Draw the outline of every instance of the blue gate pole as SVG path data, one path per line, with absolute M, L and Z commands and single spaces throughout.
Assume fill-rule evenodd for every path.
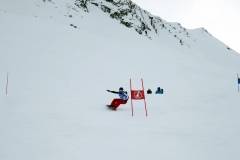
M 238 93 L 239 91 L 239 77 L 237 72 L 238 84 Z

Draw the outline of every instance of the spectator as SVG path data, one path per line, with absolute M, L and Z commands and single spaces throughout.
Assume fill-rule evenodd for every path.
M 151 89 L 148 89 L 147 92 L 147 94 L 152 94 L 152 93 Z
M 157 94 L 163 94 L 163 89 L 162 89 L 159 87 L 158 87 L 156 92 L 154 93 Z

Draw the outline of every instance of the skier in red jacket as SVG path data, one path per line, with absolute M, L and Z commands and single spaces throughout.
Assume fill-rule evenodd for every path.
M 114 93 L 119 95 L 120 99 L 119 98 L 115 99 L 114 98 L 110 105 L 106 105 L 110 108 L 108 109 L 116 110 L 119 105 L 122 104 L 126 104 L 129 98 L 129 96 L 128 96 L 126 91 L 125 90 L 124 92 L 122 87 L 120 87 L 118 93 L 117 91 L 113 91 L 107 90 L 109 92 Z

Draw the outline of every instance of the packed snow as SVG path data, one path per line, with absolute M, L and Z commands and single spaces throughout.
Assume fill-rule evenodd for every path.
M 107 159 L 122 160 L 177 160 L 235 160 L 240 159 L 240 117 L 240 93 L 238 92 L 237 75 L 240 71 L 240 55 L 236 52 L 228 49 L 222 43 L 206 32 L 202 28 L 188 31 L 197 39 L 186 42 L 190 47 L 181 44 L 171 35 L 161 33 L 151 40 L 120 24 L 117 20 L 109 18 L 108 14 L 93 6 L 88 14 L 81 10 L 68 10 L 69 4 L 73 4 L 74 0 L 48 1 L 35 0 L 34 3 L 26 0 L 12 7 L 14 0 L 0 0 L 0 18 L 0 141 L 0 160 L 80 160 L 103 160 Z M 152 94 L 146 94 L 146 100 L 148 116 L 146 116 L 143 101 L 133 101 L 134 114 L 132 117 L 131 100 L 125 105 L 120 105 L 117 111 L 108 110 L 105 105 L 111 103 L 112 99 L 118 98 L 118 95 L 107 92 L 107 89 L 117 91 L 121 87 L 130 94 L 130 79 L 132 79 L 133 89 L 142 89 L 141 78 L 144 82 L 145 93 L 150 88 L 154 94 L 158 86 L 164 89 L 164 94 L 160 95 Z M 30 9 L 26 9 L 28 5 L 33 7 Z

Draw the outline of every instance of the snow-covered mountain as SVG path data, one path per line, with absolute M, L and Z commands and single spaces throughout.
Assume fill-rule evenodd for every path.
M 196 42 L 203 37 L 212 37 L 209 39 L 214 39 L 216 42 L 221 43 L 210 34 L 206 29 L 202 28 L 191 30 L 182 27 L 180 23 L 174 23 L 168 22 L 164 20 L 158 16 L 153 15 L 147 11 L 141 8 L 136 4 L 130 0 L 69 0 L 61 1 L 46 0 L 24 1 L 20 3 L 16 1 L 12 0 L 12 3 L 5 0 L 1 0 L 6 2 L 1 6 L 1 10 L 5 11 L 9 9 L 13 12 L 34 14 L 37 18 L 37 16 L 48 18 L 52 18 L 56 20 L 63 20 L 63 16 L 70 18 L 74 16 L 83 18 L 84 14 L 80 11 L 83 11 L 89 13 L 93 12 L 98 9 L 104 12 L 111 18 L 117 20 L 121 24 L 125 26 L 134 30 L 141 35 L 148 37 L 150 39 L 154 39 L 166 35 L 170 35 L 167 37 L 175 38 L 180 45 L 184 45 L 190 48 L 195 46 L 194 44 L 190 45 L 192 42 Z M 224 44 L 222 44 L 223 48 L 230 50 L 232 49 Z M 73 24 L 69 24 L 72 26 L 78 28 Z M 72 22 L 76 23 L 75 18 Z M 208 40 L 207 38 L 202 40 Z M 4 6 L 7 4 L 8 7 Z M 71 20 L 66 21 L 71 22 Z M 24 4 L 24 7 L 21 6 Z
M 96 6 L 103 11 L 107 13 L 108 13 L 111 18 L 116 19 L 122 24 L 129 28 L 132 28 L 140 34 L 146 36 L 150 38 L 155 35 L 160 36 L 162 35 L 160 34 L 168 34 L 173 36 L 178 39 L 178 40 L 182 45 L 184 44 L 183 39 L 190 38 L 191 36 L 191 35 L 187 29 L 182 27 L 179 23 L 169 23 L 159 17 L 153 15 L 141 8 L 130 0 L 76 0 L 74 4 L 86 12 L 90 12 L 92 11 L 87 8 L 91 6 L 89 5 L 94 5 Z M 208 33 L 203 27 L 201 30 L 203 34 Z M 195 37 L 193 35 L 193 41 Z
M 147 159 L 156 160 L 163 159 L 176 160 L 214 160 L 239 159 L 240 139 L 239 141 L 240 127 L 239 121 L 240 105 L 236 73 L 240 73 L 240 56 L 202 28 L 191 30 L 184 28 L 177 23 L 170 23 L 145 11 L 129 0 L 86 0 L 0 0 L 0 160 L 14 160 L 18 159 L 31 160 L 79 160 L 113 159 L 120 160 L 143 160 Z M 158 86 L 164 89 L 164 95 L 146 95 L 148 117 L 145 116 L 144 101 L 134 101 L 134 117 L 132 117 L 130 100 L 126 105 L 121 105 L 115 113 L 105 109 L 105 105 L 110 103 L 117 95 L 106 92 L 106 89 L 117 91 L 120 86 L 130 93 L 129 79 L 132 79 L 133 89 L 141 89 L 141 78 L 143 78 L 145 89 L 151 88 L 154 93 Z

